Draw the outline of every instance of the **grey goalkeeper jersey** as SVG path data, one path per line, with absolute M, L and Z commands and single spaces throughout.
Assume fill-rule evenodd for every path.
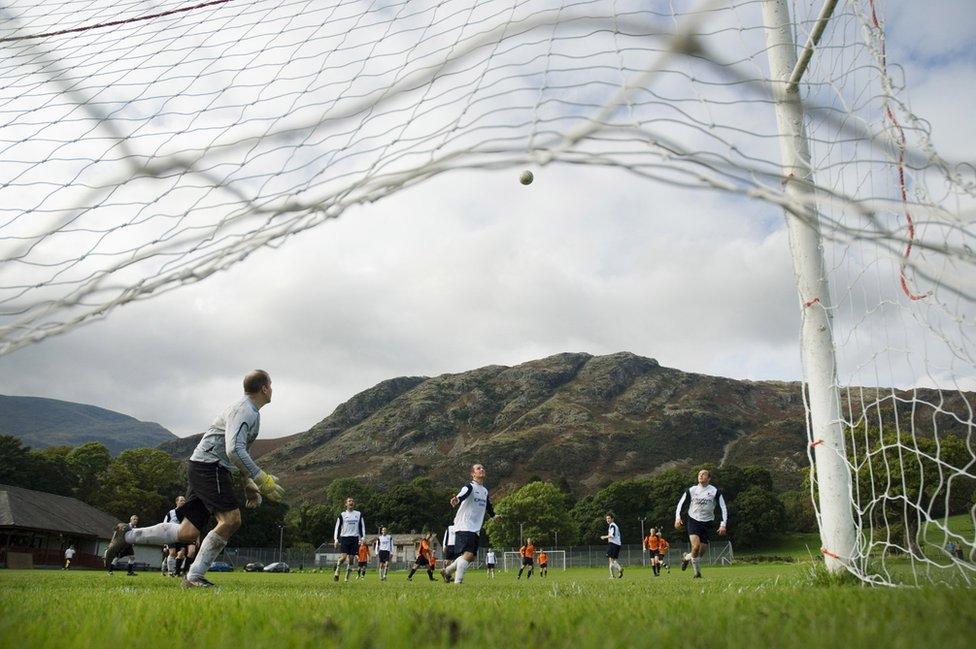
M 260 474 L 260 469 L 249 455 L 248 449 L 258 435 L 260 424 L 260 414 L 248 396 L 244 396 L 224 410 L 213 422 L 198 444 L 190 458 L 191 461 L 210 463 L 218 462 L 233 473 L 240 471 L 253 478 Z

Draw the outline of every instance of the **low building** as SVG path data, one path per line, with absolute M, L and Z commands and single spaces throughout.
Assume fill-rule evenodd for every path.
M 63 565 L 64 550 L 73 544 L 77 553 L 71 565 L 95 568 L 103 568 L 102 556 L 115 526 L 119 521 L 114 517 L 77 499 L 18 487 L 0 485 L 0 565 L 5 567 L 56 566 Z M 145 546 L 136 546 L 136 561 L 158 566 L 161 555 L 159 548 Z

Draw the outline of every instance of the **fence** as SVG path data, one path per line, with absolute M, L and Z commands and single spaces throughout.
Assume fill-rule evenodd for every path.
M 266 565 L 279 560 L 285 561 L 293 569 L 330 568 L 334 566 L 332 562 L 316 566 L 316 555 L 313 549 L 302 550 L 285 548 L 279 557 L 278 548 L 227 548 L 220 558 L 240 569 L 250 562 L 259 562 Z M 607 567 L 606 544 L 600 545 L 566 546 L 544 546 L 547 551 L 560 550 L 566 552 L 566 568 L 593 567 Z M 731 542 L 709 544 L 707 552 L 702 556 L 702 562 L 707 565 L 731 563 L 733 559 Z M 623 545 L 618 560 L 622 566 L 640 566 L 649 559 L 641 545 Z M 680 563 L 681 556 L 691 550 L 687 542 L 671 543 L 668 560 L 672 565 Z M 407 569 L 413 565 L 413 557 L 391 563 L 391 570 Z M 500 559 L 505 551 L 514 551 L 518 548 L 496 547 L 492 549 Z M 478 566 L 483 565 L 487 546 L 479 549 Z M 376 566 L 375 557 L 370 562 L 371 568 Z

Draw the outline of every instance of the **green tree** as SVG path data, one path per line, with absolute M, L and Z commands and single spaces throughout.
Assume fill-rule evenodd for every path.
M 73 449 L 69 446 L 53 446 L 37 451 L 32 451 L 30 455 L 32 477 L 31 481 L 33 489 L 65 496 L 73 496 L 77 486 L 77 479 L 68 462 L 68 456 Z
M 585 496 L 578 501 L 571 511 L 571 516 L 579 527 L 581 543 L 601 543 L 600 536 L 606 534 L 607 527 L 604 516 L 608 513 L 613 513 L 621 531 L 623 543 L 640 543 L 641 518 L 648 518 L 647 525 L 652 524 L 649 518 L 652 508 L 651 496 L 653 483 L 646 478 L 636 480 L 624 480 L 613 482 L 593 495 Z
M 439 534 L 446 529 L 453 519 L 450 500 L 453 494 L 451 489 L 436 485 L 429 477 L 419 477 L 406 484 L 397 485 L 383 493 L 378 499 L 372 521 L 367 517 L 368 533 L 375 534 L 379 526 L 386 526 L 391 533 L 401 533 L 420 532 L 426 529 Z
M 287 523 L 289 509 L 287 504 L 265 500 L 260 506 L 254 509 L 242 509 L 242 525 L 232 538 L 235 547 L 278 547 L 280 538 L 283 538 L 283 547 L 290 547 L 297 537 L 295 528 Z M 244 499 L 243 488 L 239 496 L 239 501 L 243 503 Z
M 735 502 L 735 517 L 730 516 L 730 538 L 736 547 L 749 548 L 763 545 L 781 535 L 785 530 L 786 515 L 784 507 L 777 497 L 775 493 L 761 486 L 750 486 L 737 495 Z
M 567 503 L 568 499 L 566 494 L 556 486 L 549 482 L 536 481 L 523 486 L 515 492 L 501 499 L 494 507 L 499 517 L 491 520 L 486 525 L 486 530 L 493 545 L 517 545 L 520 541 L 520 522 L 524 537 L 530 537 L 536 541 L 536 545 L 550 545 L 555 543 L 557 536 L 559 543 L 567 545 L 575 543 L 578 537 L 578 528 L 570 513 Z
M 77 481 L 75 496 L 88 504 L 94 504 L 93 497 L 99 486 L 99 476 L 108 468 L 112 461 L 111 455 L 105 446 L 97 442 L 90 442 L 74 448 L 67 456 L 67 462 Z
M 305 502 L 298 506 L 290 508 L 287 523 L 294 531 L 296 538 L 317 548 L 321 543 L 331 542 L 333 535 L 335 522 L 338 514 L 333 507 L 323 504 L 312 504 Z
M 172 506 L 176 496 L 185 492 L 185 479 L 181 463 L 159 449 L 142 448 L 123 451 L 97 478 L 98 487 L 94 495 L 92 504 L 114 515 L 123 521 L 133 514 L 139 515 L 140 524 L 152 524 L 159 521 Z
M 0 435 L 0 484 L 27 488 L 31 488 L 31 452 L 29 447 L 25 447 L 18 438 L 7 435 Z
M 793 532 L 816 532 L 818 529 L 816 515 L 809 491 L 786 491 L 777 496 L 784 506 L 785 520 L 785 530 Z

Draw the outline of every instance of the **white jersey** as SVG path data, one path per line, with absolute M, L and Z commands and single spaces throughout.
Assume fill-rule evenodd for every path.
M 169 511 L 164 518 L 163 523 L 179 523 L 181 522 L 177 516 L 175 507 Z
M 361 513 L 357 510 L 341 512 L 335 524 L 334 537 L 334 541 L 338 542 L 340 537 L 365 537 L 365 524 Z
M 71 560 L 75 555 L 76 551 L 72 548 L 69 547 L 69 548 L 65 550 L 64 555 L 66 559 Z
M 621 539 L 620 528 L 615 522 L 611 522 L 608 527 L 607 539 L 609 544 L 621 545 Z
M 489 564 L 495 564 L 496 562 L 496 557 L 494 552 L 487 552 L 486 555 L 486 563 Z
M 386 551 L 392 553 L 393 549 L 393 535 L 379 535 L 374 545 L 374 552 Z
M 444 535 L 442 542 L 442 547 L 453 547 L 455 544 L 455 525 L 450 525 L 447 529 Z
M 677 506 L 675 516 L 676 520 L 681 519 L 681 511 L 687 499 L 688 503 L 688 516 L 696 521 L 709 522 L 714 520 L 716 503 L 720 507 L 722 515 L 721 526 L 727 526 L 728 514 L 724 497 L 719 489 L 712 485 L 703 486 L 696 484 L 685 491 Z
M 248 396 L 244 396 L 224 410 L 213 422 L 198 444 L 190 458 L 191 461 L 210 463 L 218 462 L 227 469 L 235 473 L 240 469 L 252 478 L 260 474 L 260 469 L 249 455 L 248 448 L 258 435 L 260 424 L 260 413 Z
M 454 520 L 454 526 L 455 533 L 462 532 L 480 533 L 486 512 L 490 517 L 494 517 L 494 511 L 488 495 L 487 488 L 473 481 L 463 486 L 456 496 L 460 502 Z

